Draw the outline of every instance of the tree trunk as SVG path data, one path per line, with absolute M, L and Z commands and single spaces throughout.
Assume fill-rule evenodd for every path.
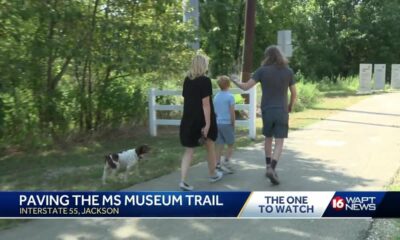
M 92 130 L 93 126 L 92 125 L 93 122 L 92 111 L 93 106 L 92 108 L 93 103 L 92 102 L 92 76 L 91 65 L 91 61 L 88 66 L 88 76 L 87 101 L 87 105 L 86 124 L 86 130 L 88 131 Z
M 239 2 L 238 13 L 237 25 L 236 40 L 236 44 L 234 52 L 235 70 L 237 72 L 241 71 L 240 70 L 240 46 L 242 38 L 243 32 L 242 34 L 243 28 L 243 19 L 244 7 L 245 5 L 243 0 L 242 0 Z
M 104 79 L 102 80 L 102 84 L 99 86 L 101 86 L 97 96 L 97 103 L 98 103 L 96 111 L 96 115 L 95 128 L 97 129 L 103 124 L 104 112 L 104 100 L 102 99 L 106 94 L 106 90 L 108 87 L 110 81 L 109 81 L 112 69 L 110 66 L 108 67 L 107 67 Z

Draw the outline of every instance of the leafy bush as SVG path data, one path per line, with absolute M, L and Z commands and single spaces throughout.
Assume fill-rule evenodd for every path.
M 318 84 L 318 89 L 323 92 L 327 92 L 338 91 L 343 92 L 352 93 L 357 91 L 359 85 L 358 76 L 344 77 L 339 76 L 333 81 L 327 78 L 323 78 Z
M 310 83 L 299 82 L 296 84 L 297 90 L 297 101 L 295 105 L 294 110 L 296 112 L 302 111 L 307 108 L 311 107 L 319 101 L 321 97 L 321 93 L 318 89 L 316 84 Z
M 297 92 L 297 100 L 294 109 L 295 112 L 303 111 L 304 110 L 311 107 L 319 101 L 322 95 L 317 86 L 317 84 L 313 83 L 305 78 L 302 74 L 301 72 L 298 72 L 295 77 L 297 82 L 296 84 Z
M 245 102 L 245 100 L 241 94 L 234 94 L 235 104 L 244 104 Z

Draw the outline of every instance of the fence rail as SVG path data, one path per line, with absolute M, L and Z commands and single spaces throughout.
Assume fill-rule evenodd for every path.
M 157 111 L 183 111 L 183 105 L 161 105 L 156 103 L 156 96 L 182 96 L 182 90 L 159 90 L 152 87 L 149 91 L 149 130 L 151 136 L 157 136 L 157 127 L 162 125 L 167 126 L 180 126 L 180 119 L 157 119 Z M 256 138 L 256 89 L 255 87 L 247 91 L 243 91 L 239 89 L 230 89 L 231 93 L 236 94 L 249 94 L 249 104 L 235 104 L 235 110 L 246 110 L 249 112 L 247 120 L 236 120 L 235 123 L 238 127 L 239 126 L 247 127 L 249 131 L 249 136 L 252 140 Z

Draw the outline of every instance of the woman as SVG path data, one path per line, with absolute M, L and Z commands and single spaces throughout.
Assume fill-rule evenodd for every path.
M 184 81 L 183 87 L 184 109 L 180 127 L 180 140 L 185 149 L 181 164 L 181 181 L 179 185 L 180 188 L 185 191 L 190 191 L 194 189 L 193 186 L 186 183 L 186 179 L 188 170 L 192 161 L 195 147 L 205 144 L 208 157 L 209 181 L 212 182 L 216 182 L 222 178 L 222 172 L 216 171 L 216 155 L 214 142 L 217 137 L 217 131 L 216 118 L 213 107 L 212 100 L 212 87 L 211 80 L 206 75 L 208 68 L 208 61 L 206 57 L 202 55 L 196 55 L 193 59 L 187 76 Z
M 270 46 L 265 51 L 265 58 L 262 62 L 261 66 L 254 73 L 249 81 L 244 83 L 233 81 L 237 86 L 243 90 L 247 90 L 253 87 L 257 82 L 261 82 L 262 92 L 262 100 L 261 105 L 263 125 L 263 134 L 265 138 L 266 175 L 273 184 L 279 184 L 278 176 L 276 173 L 276 167 L 282 152 L 284 142 L 284 138 L 288 138 L 288 122 L 289 118 L 288 113 L 291 112 L 296 100 L 296 90 L 293 72 L 288 66 L 288 61 L 277 46 Z M 291 93 L 289 105 L 287 93 L 289 88 Z M 274 138 L 276 144 L 272 153 L 272 144 Z

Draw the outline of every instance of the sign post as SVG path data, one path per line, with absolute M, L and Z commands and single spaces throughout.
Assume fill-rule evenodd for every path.
M 392 64 L 391 71 L 391 88 L 394 89 L 400 89 L 400 64 Z
M 199 35 L 199 19 L 200 15 L 199 10 L 199 1 L 197 0 L 190 0 L 188 1 L 183 1 L 183 8 L 184 12 L 183 21 L 187 22 L 192 20 L 195 28 L 195 32 L 196 36 L 195 37 L 195 41 L 191 43 L 191 45 L 192 49 L 197 50 L 200 48 Z
M 386 64 L 374 64 L 374 90 L 384 90 L 385 86 Z
M 370 93 L 371 89 L 372 68 L 372 64 L 360 64 L 359 81 L 359 87 L 358 92 L 361 93 Z
M 277 36 L 277 44 L 278 46 L 286 57 L 292 57 L 293 51 L 291 37 L 291 30 L 279 30 Z

